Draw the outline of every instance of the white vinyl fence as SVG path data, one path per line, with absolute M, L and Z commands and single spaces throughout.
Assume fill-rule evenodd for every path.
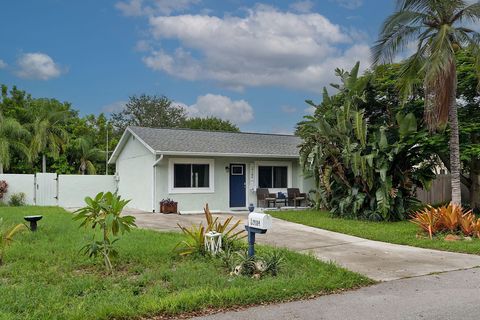
M 7 202 L 12 194 L 22 192 L 26 194 L 26 204 L 42 206 L 53 206 L 58 205 L 64 207 L 81 207 L 84 203 L 84 198 L 88 196 L 92 197 L 98 193 L 110 191 L 115 192 L 117 188 L 117 182 L 114 175 L 58 175 L 55 173 L 37 173 L 35 174 L 0 174 L 0 181 L 5 180 L 8 184 L 8 189 L 7 193 L 4 197 L 3 201 Z

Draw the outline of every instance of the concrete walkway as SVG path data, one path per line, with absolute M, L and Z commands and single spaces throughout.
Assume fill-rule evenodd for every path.
M 241 320 L 245 319 L 258 320 L 275 320 L 279 319 L 290 320 L 294 319 L 313 320 L 382 320 L 386 319 L 393 320 L 419 319 L 426 320 L 450 320 L 454 319 L 475 320 L 479 318 L 480 308 L 479 299 L 480 285 L 480 272 L 477 268 L 434 275 L 390 281 L 344 293 L 325 296 L 310 300 L 299 301 L 281 304 L 255 307 L 238 311 L 226 312 L 204 317 L 194 318 L 198 320 Z
M 368 240 L 356 237 L 297 224 L 273 218 L 273 228 L 264 235 L 257 236 L 258 242 L 280 247 L 285 247 L 296 251 L 313 254 L 323 261 L 334 261 L 338 264 L 350 270 L 358 272 L 378 281 L 386 281 L 455 270 L 472 268 L 480 265 L 480 256 L 425 249 Z M 172 215 L 145 213 L 130 210 L 127 214 L 131 214 L 137 217 L 137 224 L 141 227 L 164 231 L 178 231 L 177 223 L 186 226 L 204 221 L 204 215 Z M 246 221 L 247 213 L 234 214 L 236 218 Z M 221 219 L 225 219 L 229 215 L 218 215 Z

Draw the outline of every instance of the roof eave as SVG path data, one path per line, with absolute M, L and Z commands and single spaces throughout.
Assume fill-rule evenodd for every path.
M 206 152 L 199 152 L 177 151 L 155 151 L 156 154 L 170 155 L 189 156 L 205 156 L 228 157 L 233 157 L 256 158 L 286 158 L 297 159 L 301 156 L 297 155 L 293 155 L 271 154 L 264 154 L 242 153 L 228 153 Z
M 119 142 L 113 152 L 108 161 L 108 164 L 112 164 L 115 163 L 123 148 L 126 143 L 127 143 L 128 135 L 132 135 L 133 136 L 147 149 L 153 154 L 156 154 L 155 150 L 142 139 L 132 130 L 128 127 L 127 127 L 122 135 L 122 136 L 119 141 Z

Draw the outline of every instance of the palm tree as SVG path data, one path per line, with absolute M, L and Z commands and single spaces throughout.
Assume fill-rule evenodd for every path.
M 439 128 L 444 128 L 448 122 L 450 129 L 450 168 L 452 188 L 452 203 L 461 204 L 459 136 L 456 97 L 457 82 L 456 63 L 456 52 L 463 48 L 469 48 L 480 62 L 480 34 L 468 27 L 480 20 L 480 3 L 470 4 L 463 0 L 397 0 L 397 11 L 385 20 L 378 40 L 372 50 L 374 64 L 383 63 L 391 63 L 397 54 L 405 50 L 409 44 L 416 44 L 416 51 L 404 62 L 402 79 L 407 89 L 412 86 L 419 75 L 422 77 L 425 96 L 424 116 L 429 129 L 433 131 Z
M 104 152 L 98 148 L 94 147 L 92 139 L 85 137 L 80 137 L 75 140 L 73 144 L 74 148 L 74 153 L 77 158 L 79 162 L 79 171 L 83 176 L 85 173 L 90 174 L 96 174 L 96 169 L 93 163 L 97 161 L 103 160 Z
M 57 158 L 67 141 L 68 137 L 67 131 L 65 129 L 65 123 L 68 112 L 61 110 L 56 110 L 50 107 L 47 100 L 46 103 L 39 103 L 33 122 L 28 125 L 33 135 L 31 141 L 30 150 L 33 159 L 41 155 L 42 157 L 42 172 L 46 172 L 46 154 L 48 151 L 53 158 Z
M 29 156 L 28 148 L 24 142 L 29 136 L 29 132 L 18 122 L 14 119 L 5 117 L 0 112 L 0 174 L 2 174 L 4 169 L 8 169 L 10 167 L 11 155 L 12 151 L 14 150 L 27 157 Z

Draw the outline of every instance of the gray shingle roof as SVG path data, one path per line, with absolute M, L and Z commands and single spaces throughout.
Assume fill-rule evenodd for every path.
M 298 157 L 298 146 L 301 141 L 298 137 L 290 135 L 267 134 L 253 133 L 241 133 L 206 131 L 201 130 L 153 128 L 137 127 L 130 127 L 130 130 L 141 139 L 155 151 L 159 152 L 182 153 L 186 152 L 215 154 L 213 153 L 251 156 L 252 155 Z

